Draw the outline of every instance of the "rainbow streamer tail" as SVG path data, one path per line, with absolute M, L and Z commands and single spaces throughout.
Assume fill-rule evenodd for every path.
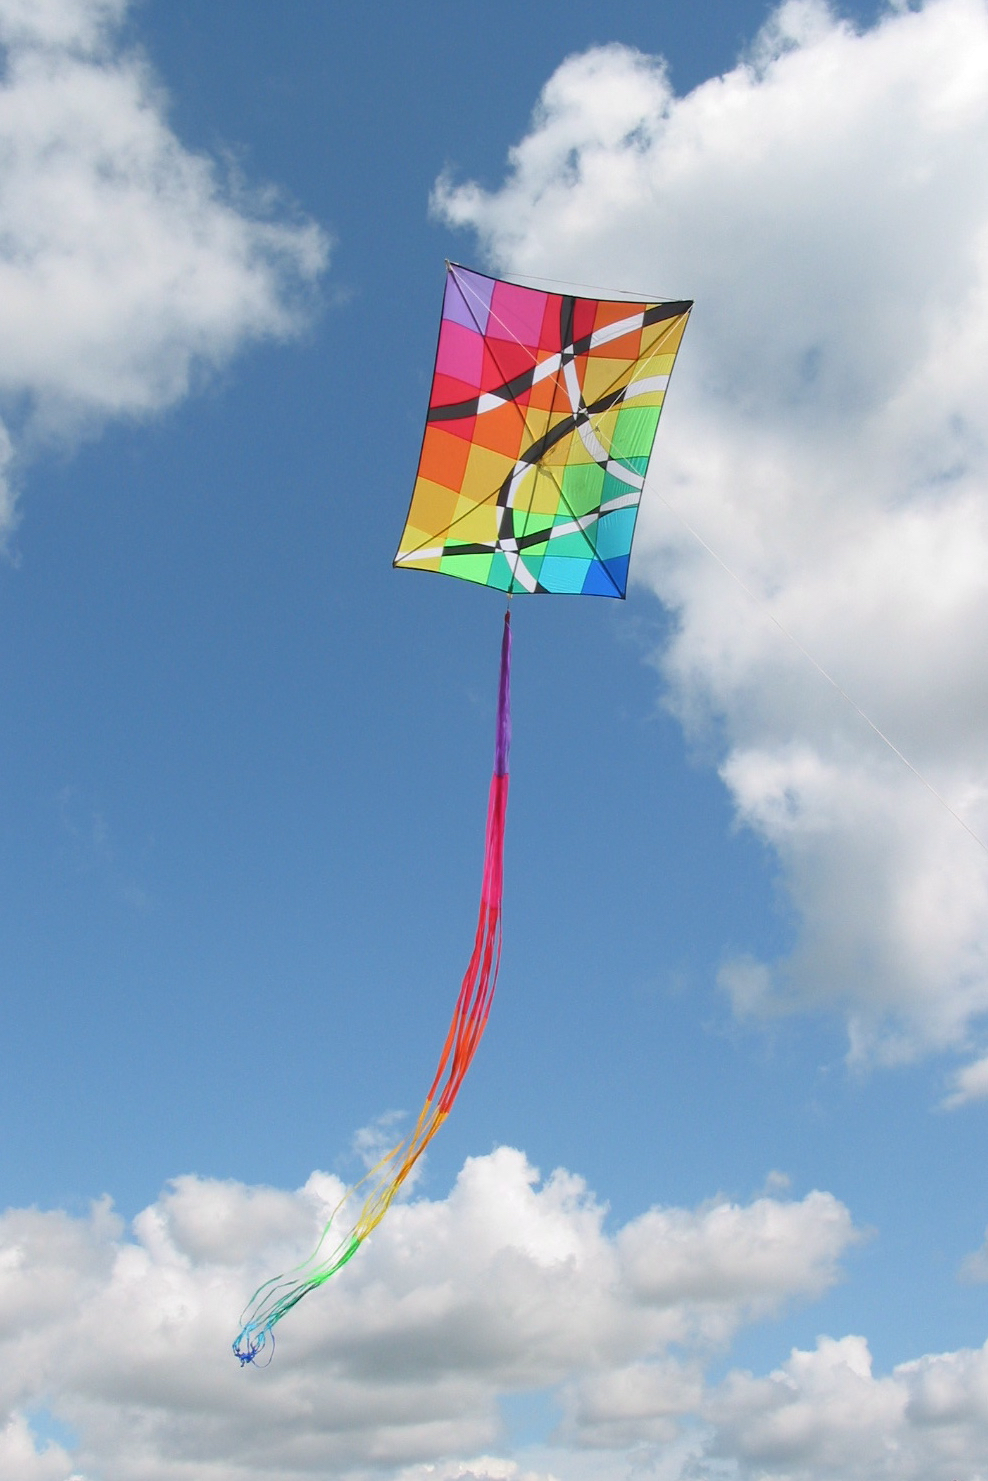
M 511 613 L 505 613 L 502 641 L 496 727 L 495 759 L 488 804 L 481 903 L 473 948 L 434 1078 L 413 1130 L 344 1195 L 325 1226 L 313 1254 L 301 1265 L 259 1286 L 244 1313 L 232 1348 L 242 1365 L 255 1362 L 267 1349 L 269 1362 L 274 1348 L 274 1327 L 306 1294 L 324 1284 L 353 1257 L 359 1247 L 382 1219 L 406 1179 L 450 1111 L 475 1054 L 488 1019 L 500 963 L 504 836 L 509 778 L 508 763 L 511 733 L 510 705 Z M 369 1186 L 362 1208 L 343 1234 L 334 1241 L 340 1215 L 355 1194 Z

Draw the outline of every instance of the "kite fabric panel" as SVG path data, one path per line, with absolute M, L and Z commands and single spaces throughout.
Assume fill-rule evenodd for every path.
M 394 565 L 449 575 L 507 592 L 558 593 L 624 597 L 638 506 L 666 390 L 693 302 L 644 302 L 576 297 L 498 280 L 449 263 L 426 428 L 409 513 Z
M 488 803 L 480 910 L 472 954 L 460 990 L 434 1079 L 411 1133 L 346 1193 L 324 1229 L 314 1253 L 302 1265 L 265 1283 L 256 1291 L 241 1319 L 241 1329 L 232 1346 L 242 1365 L 254 1362 L 266 1348 L 274 1349 L 274 1325 L 309 1293 L 322 1285 L 347 1263 L 383 1218 L 405 1180 L 448 1115 L 475 1054 L 487 1022 L 500 964 L 504 837 L 509 783 L 511 626 L 509 613 L 505 613 L 501 647 L 495 740 L 495 758 Z M 370 1186 L 357 1217 L 338 1235 L 338 1222 L 354 1195 Z

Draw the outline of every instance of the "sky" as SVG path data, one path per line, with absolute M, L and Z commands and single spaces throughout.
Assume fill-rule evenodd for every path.
M 983 633 L 988 612 L 988 207 L 988 11 L 982 0 L 876 5 L 664 3 L 353 7 L 110 0 L 0 0 L 0 653 L 0 919 L 6 1028 L 0 1047 L 0 1481 L 956 1481 L 988 1478 L 988 776 Z M 346 1270 L 284 1320 L 271 1367 L 240 1371 L 229 1347 L 256 1284 L 309 1254 L 329 1209 L 426 1093 L 473 937 L 491 756 L 501 608 L 492 592 L 391 568 L 415 475 L 447 257 L 486 270 L 695 300 L 646 483 L 627 601 L 516 601 L 503 964 L 493 1014 L 468 1080 L 413 1185 Z

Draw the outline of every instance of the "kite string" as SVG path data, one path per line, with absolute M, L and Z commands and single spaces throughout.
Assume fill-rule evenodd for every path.
M 953 808 L 945 798 L 871 718 L 817 659 L 778 618 L 766 601 L 747 584 L 708 543 L 680 511 L 662 494 L 658 492 L 657 497 L 705 551 L 726 573 L 814 668 L 869 727 L 900 761 L 983 850 L 988 854 L 988 845 Z
M 678 299 L 642 291 L 623 289 L 614 289 L 586 283 L 544 277 L 528 274 L 514 273 L 511 278 L 501 278 L 494 280 L 509 282 L 524 287 L 533 283 L 546 286 L 551 292 L 557 289 L 582 290 L 580 296 L 584 296 L 587 290 L 597 299 L 610 302 L 637 302 L 646 301 L 652 303 L 674 302 Z M 454 268 L 464 266 L 447 260 L 446 266 Z M 490 277 L 482 272 L 479 276 Z M 465 269 L 472 272 L 477 269 Z

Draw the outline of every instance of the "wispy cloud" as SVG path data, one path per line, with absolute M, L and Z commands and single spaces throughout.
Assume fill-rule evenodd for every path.
M 952 1077 L 952 1089 L 942 1102 L 942 1109 L 953 1109 L 972 1102 L 988 1099 L 988 1056 L 972 1062 L 958 1069 Z

